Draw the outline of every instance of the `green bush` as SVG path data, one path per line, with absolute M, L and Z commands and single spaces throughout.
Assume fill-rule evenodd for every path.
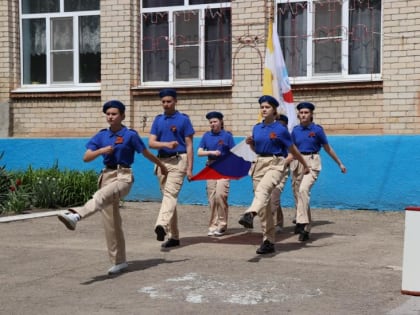
M 8 173 L 6 172 L 5 167 L 6 166 L 0 166 L 0 205 L 1 205 L 5 202 L 7 198 L 7 194 L 9 193 L 10 181 L 10 177 Z M 0 153 L 0 160 L 1 160 L 4 154 L 4 152 Z
M 10 181 L 10 185 L 6 194 L 4 194 L 4 199 L 0 206 L 0 213 L 7 213 L 11 212 L 16 213 L 20 213 L 30 208 L 30 193 L 27 192 L 22 184 L 20 179 L 16 179 L 15 181 L 11 179 Z
M 85 171 L 69 170 L 68 169 L 60 170 L 57 162 L 50 168 L 33 169 L 31 165 L 25 171 L 12 171 L 7 173 L 4 166 L 0 168 L 0 213 L 13 212 L 18 213 L 31 208 L 66 208 L 81 205 L 91 198 L 94 193 L 97 189 L 97 183 L 98 173 L 92 170 Z M 0 159 L 2 158 L 3 154 L 1 154 Z

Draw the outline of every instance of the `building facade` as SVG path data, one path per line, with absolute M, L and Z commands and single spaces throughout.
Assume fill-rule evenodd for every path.
M 306 100 L 316 103 L 316 121 L 324 126 L 328 134 L 365 135 L 418 134 L 420 121 L 419 87 L 420 69 L 415 66 L 420 59 L 420 45 L 418 41 L 420 11 L 416 9 L 420 1 L 363 0 L 287 1 L 204 0 L 136 1 L 129 0 L 109 1 L 89 0 L 9 1 L 1 0 L 0 11 L 0 57 L 1 79 L 0 92 L 1 132 L 3 137 L 88 137 L 104 125 L 100 104 L 110 99 L 119 99 L 128 106 L 126 126 L 137 129 L 143 136 L 147 135 L 154 116 L 162 111 L 156 92 L 163 87 L 175 87 L 179 92 L 178 109 L 190 115 L 198 134 L 208 129 L 205 113 L 213 109 L 225 112 L 227 128 L 237 136 L 248 135 L 256 119 L 258 111 L 257 99 L 261 95 L 267 32 L 270 21 L 274 18 L 288 69 L 295 102 Z

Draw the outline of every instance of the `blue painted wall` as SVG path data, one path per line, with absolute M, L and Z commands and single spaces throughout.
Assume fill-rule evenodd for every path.
M 326 153 L 322 151 L 323 169 L 312 191 L 311 208 L 359 209 L 392 210 L 404 210 L 406 206 L 420 204 L 420 200 L 418 176 L 420 175 L 420 155 L 416 155 L 415 151 L 420 145 L 420 136 L 329 136 L 329 141 L 347 168 L 348 174 L 342 174 L 338 167 Z M 85 149 L 86 138 L 41 139 L 13 139 L 0 139 L 0 151 L 5 153 L 0 165 L 6 165 L 7 170 L 24 170 L 30 165 L 35 168 L 49 168 L 57 161 L 60 168 L 84 170 L 93 169 L 99 172 L 103 166 L 100 158 L 89 163 L 84 163 L 82 159 Z M 131 200 L 152 201 L 161 201 L 161 196 L 157 180 L 153 173 L 153 165 L 141 155 L 137 155 L 133 169 L 135 177 L 135 183 L 127 199 Z M 230 204 L 234 205 L 245 206 L 250 204 L 253 196 L 251 178 L 247 177 L 239 180 L 231 181 L 231 192 L 229 198 Z M 186 181 L 180 195 L 179 202 L 186 204 L 207 204 L 204 181 L 190 182 Z M 282 203 L 286 208 L 294 205 L 289 179 L 282 197 Z M 194 174 L 204 167 L 205 159 L 195 156 Z M 196 146 L 201 140 L 197 137 L 194 141 Z M 236 143 L 243 139 L 238 137 Z M 144 138 L 145 144 L 148 140 Z

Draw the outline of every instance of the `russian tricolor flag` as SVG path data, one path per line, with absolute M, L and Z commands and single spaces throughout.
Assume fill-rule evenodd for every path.
M 247 175 L 251 166 L 251 164 L 256 158 L 256 154 L 250 149 L 249 145 L 245 143 L 245 140 L 242 140 L 241 142 L 232 148 L 230 152 L 226 155 L 218 159 L 211 164 L 207 166 L 197 174 L 191 178 L 191 180 L 232 179 L 239 179 Z

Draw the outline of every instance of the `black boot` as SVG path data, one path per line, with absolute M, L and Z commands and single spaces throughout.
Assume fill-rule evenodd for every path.
M 273 253 L 275 252 L 275 248 L 274 244 L 267 240 L 265 240 L 256 251 L 257 254 L 266 254 Z
M 253 228 L 253 222 L 254 214 L 252 213 L 246 213 L 242 215 L 239 220 L 238 223 L 242 225 L 246 228 L 254 229 Z

